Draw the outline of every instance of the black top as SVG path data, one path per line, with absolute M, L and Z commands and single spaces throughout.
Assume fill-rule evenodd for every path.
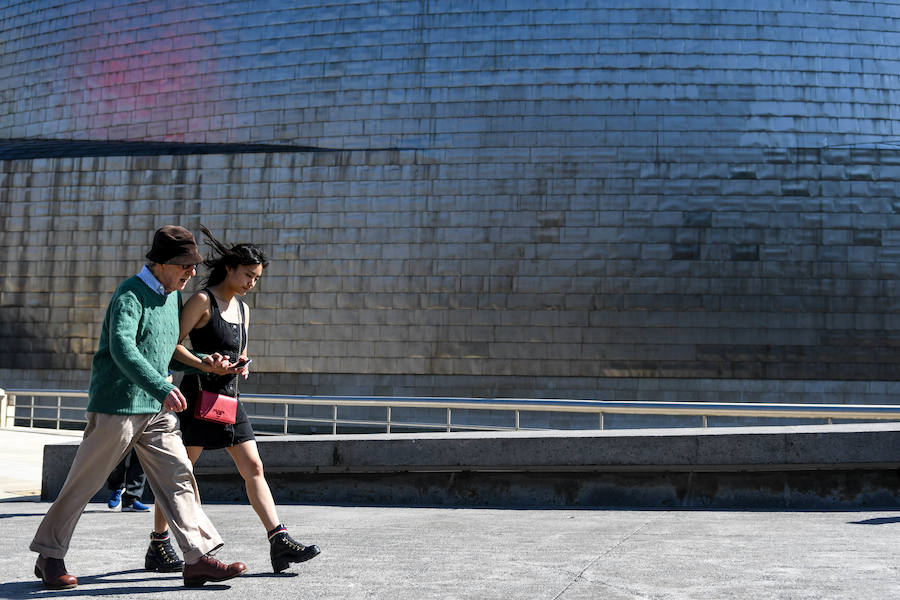
M 184 375 L 180 387 L 188 402 L 188 408 L 179 415 L 184 446 L 200 446 L 206 449 L 213 449 L 231 446 L 255 439 L 252 428 L 242 402 L 238 400 L 236 423 L 232 425 L 224 425 L 194 418 L 195 405 L 201 389 L 231 396 L 238 396 L 236 383 L 240 375 L 226 375 L 222 376 L 210 373 Z M 245 309 L 243 301 L 238 298 L 241 314 L 241 324 L 236 324 L 225 321 L 222 317 L 216 300 L 209 289 L 203 290 L 209 295 L 211 312 L 209 321 L 203 327 L 190 331 L 191 345 L 195 351 L 208 354 L 218 352 L 229 357 L 232 362 L 237 360 L 246 344 Z
M 210 290 L 206 287 L 203 291 L 209 295 L 211 313 L 208 321 L 203 327 L 192 330 L 189 334 L 193 351 L 208 354 L 218 352 L 229 357 L 232 363 L 237 361 L 246 342 L 247 334 L 245 324 L 245 309 L 243 301 L 237 298 L 240 308 L 241 320 L 240 324 L 231 323 L 222 318 L 218 303 Z M 212 373 L 204 373 L 200 375 L 202 389 L 233 396 L 237 395 L 236 384 L 238 375 L 219 375 Z

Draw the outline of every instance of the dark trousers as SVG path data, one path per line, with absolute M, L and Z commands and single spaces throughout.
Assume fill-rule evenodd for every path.
M 135 450 L 133 448 L 113 470 L 110 474 L 107 480 L 107 487 L 111 490 L 125 489 L 123 496 L 132 500 L 140 500 L 143 495 L 146 477 Z

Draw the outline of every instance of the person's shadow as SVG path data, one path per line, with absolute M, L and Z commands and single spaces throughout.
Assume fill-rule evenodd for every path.
M 82 596 L 109 596 L 126 595 L 138 597 L 149 593 L 152 598 L 164 593 L 184 589 L 180 573 L 162 577 L 148 578 L 147 572 L 142 569 L 121 570 L 102 574 L 78 576 L 78 586 L 73 590 L 51 590 L 44 587 L 41 581 L 37 579 L 19 582 L 0 583 L 0 598 L 17 599 L 72 596 L 73 592 Z M 221 591 L 229 589 L 231 585 L 221 584 L 205 584 L 202 589 L 213 591 Z M 99 586 L 92 589 L 84 589 L 86 586 Z M 151 584 L 142 586 L 135 586 L 136 583 Z M 156 581 L 164 585 L 156 585 Z
M 84 596 L 108 596 L 123 595 L 160 594 L 184 589 L 181 573 L 148 578 L 148 573 L 142 569 L 132 569 L 94 575 L 78 576 L 78 586 L 75 593 Z M 0 583 L 0 598 L 13 600 L 32 598 L 54 597 L 73 594 L 73 590 L 50 590 L 45 588 L 40 580 L 36 578 L 34 580 L 18 582 Z M 262 573 L 245 574 L 236 579 L 247 578 L 273 577 L 280 578 L 299 576 L 294 572 Z M 211 591 L 220 591 L 231 589 L 228 583 L 208 583 L 200 588 L 190 588 Z M 136 583 L 150 583 L 158 581 L 167 585 L 155 585 L 135 586 Z M 84 586 L 100 586 L 93 589 L 84 589 Z

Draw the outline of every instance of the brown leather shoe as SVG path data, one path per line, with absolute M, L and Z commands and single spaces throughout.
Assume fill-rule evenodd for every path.
M 198 562 L 191 564 L 186 564 L 183 571 L 184 585 L 187 587 L 198 587 L 203 585 L 207 582 L 221 582 L 239 576 L 245 572 L 246 568 L 245 564 L 241 562 L 237 562 L 227 565 L 216 559 L 210 555 L 208 554 L 202 556 Z
M 41 579 L 45 587 L 52 589 L 68 589 L 77 587 L 77 578 L 67 572 L 63 559 L 47 558 L 39 555 L 35 565 L 34 575 Z

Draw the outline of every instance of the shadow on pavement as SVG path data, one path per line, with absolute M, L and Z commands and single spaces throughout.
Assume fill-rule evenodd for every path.
M 20 517 L 43 517 L 46 513 L 17 513 L 15 514 L 0 514 L 0 519 L 6 519 Z
M 27 495 L 23 496 L 14 496 L 6 498 L 0 498 L 0 503 L 27 502 L 41 502 L 40 495 Z
M 3 519 L 19 517 L 42 517 L 47 513 L 7 513 L 5 514 L 0 514 L 0 519 Z M 106 513 L 111 513 L 116 511 L 104 510 L 96 510 L 90 509 L 83 511 L 83 514 Z
M 82 596 L 91 597 L 126 595 L 137 597 L 150 595 L 154 597 L 159 594 L 187 589 L 183 587 L 181 574 L 155 578 L 158 582 L 169 584 L 146 587 L 135 587 L 132 583 L 146 583 L 149 575 L 141 568 L 94 575 L 78 575 L 78 585 L 76 589 L 62 590 L 47 590 L 36 577 L 34 581 L 4 583 L 0 584 L 0 598 L 46 598 Z M 215 584 L 211 583 L 191 590 L 206 590 L 212 592 L 228 590 L 232 586 L 225 584 Z M 86 589 L 91 586 L 103 586 L 96 589 Z
M 883 517 L 868 519 L 860 521 L 853 521 L 849 522 L 850 524 L 871 525 L 879 525 L 896 523 L 900 523 L 900 516 L 896 516 L 892 517 Z

